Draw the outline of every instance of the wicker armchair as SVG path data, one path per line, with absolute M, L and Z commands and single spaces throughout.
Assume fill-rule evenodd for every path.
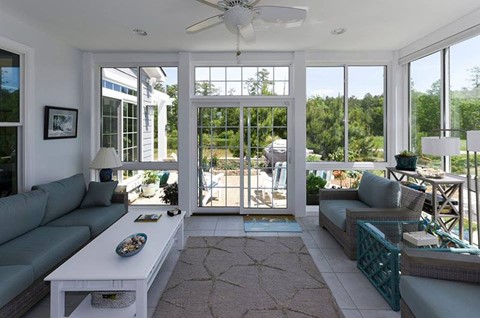
M 346 209 L 345 230 L 339 227 L 330 220 L 322 211 L 322 206 L 319 207 L 319 225 L 327 229 L 342 246 L 346 255 L 352 260 L 356 260 L 356 229 L 358 220 L 383 221 L 419 221 L 425 198 L 425 193 L 407 187 L 401 186 L 400 208 L 364 208 Z M 358 191 L 354 189 L 321 189 L 319 195 L 319 201 L 326 200 L 359 200 Z
M 400 291 L 402 295 L 401 303 L 401 318 L 410 317 L 454 317 L 458 318 L 479 316 L 480 308 L 478 298 L 480 294 L 480 257 L 476 255 L 469 255 L 446 252 L 437 252 L 420 249 L 406 249 L 402 250 L 401 261 L 401 268 Z M 417 286 L 413 286 L 412 282 L 417 282 Z

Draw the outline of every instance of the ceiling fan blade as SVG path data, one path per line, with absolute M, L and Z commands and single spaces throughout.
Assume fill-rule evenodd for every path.
M 258 13 L 257 17 L 266 21 L 271 22 L 287 22 L 300 21 L 305 19 L 306 17 L 307 10 L 298 8 L 277 6 L 259 6 L 254 9 Z
M 239 27 L 238 30 L 242 38 L 247 42 L 254 42 L 256 38 L 256 36 L 254 28 L 251 22 L 249 24 L 243 27 Z
M 224 22 L 223 18 L 224 14 L 219 14 L 221 15 L 214 16 L 194 24 L 186 28 L 186 32 L 191 33 L 197 32 L 205 29 L 219 24 Z

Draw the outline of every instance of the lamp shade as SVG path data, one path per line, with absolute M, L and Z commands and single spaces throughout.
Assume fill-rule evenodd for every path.
M 472 151 L 479 152 L 480 150 L 480 131 L 476 130 L 478 131 L 467 131 L 467 140 L 466 144 L 467 148 L 468 151 Z
M 422 137 L 422 152 L 425 154 L 440 156 L 445 156 L 460 155 L 460 139 L 456 137 Z
M 119 157 L 114 148 L 100 148 L 97 154 L 91 163 L 90 167 L 94 169 L 102 169 L 117 168 L 122 166 L 122 163 Z

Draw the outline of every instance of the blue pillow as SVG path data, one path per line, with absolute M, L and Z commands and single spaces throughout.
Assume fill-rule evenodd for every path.
M 111 206 L 111 199 L 115 189 L 119 183 L 116 181 L 111 182 L 90 182 L 89 185 L 88 190 L 80 206 L 80 208 L 94 207 L 99 206 Z
M 368 172 L 364 172 L 359 186 L 358 193 L 359 199 L 370 207 L 375 208 L 393 208 L 400 207 L 401 188 L 399 183 L 396 181 L 383 178 Z

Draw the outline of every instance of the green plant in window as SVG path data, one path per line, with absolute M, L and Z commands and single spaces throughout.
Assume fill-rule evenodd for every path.
M 145 171 L 142 178 L 143 184 L 154 184 L 158 182 L 159 181 L 159 177 L 156 171 L 148 170 L 146 171 Z
M 163 188 L 163 192 L 160 196 L 161 199 L 166 203 L 172 205 L 178 205 L 178 184 L 179 183 L 175 182 L 167 185 Z

